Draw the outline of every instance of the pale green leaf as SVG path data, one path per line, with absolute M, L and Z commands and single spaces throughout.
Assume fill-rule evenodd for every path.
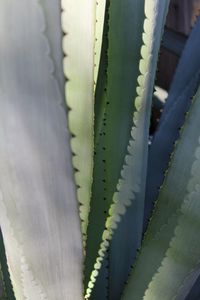
M 0 66 L 0 167 L 0 187 L 1 191 L 0 204 L 0 222 L 4 239 L 9 268 L 16 298 L 22 300 L 47 300 L 82 299 L 82 246 L 79 220 L 69 142 L 69 133 L 67 127 L 67 119 L 63 101 L 64 95 L 60 93 L 58 81 L 54 74 L 55 67 L 50 55 L 50 45 L 45 34 L 46 25 L 43 10 L 38 1 L 30 0 L 13 1 L 9 0 L 0 0 L 0 37 L 1 43 Z M 60 29 L 60 20 L 55 18 L 54 23 L 57 33 Z M 57 50 L 62 53 L 61 40 Z
M 96 17 L 95 32 L 95 36 L 94 55 L 94 88 L 96 88 L 96 85 L 98 76 L 99 68 L 101 54 L 103 35 L 103 31 L 105 18 L 106 2 L 108 1 L 104 0 L 97 0 L 96 3 Z
M 58 81 L 61 93 L 63 94 L 64 77 L 63 70 L 63 64 L 62 60 L 63 58 L 63 54 L 60 50 L 60 49 L 62 42 L 62 32 L 61 32 L 59 24 L 61 24 L 61 2 L 58 0 L 57 1 L 53 0 L 49 1 L 50 0 L 39 0 L 40 4 L 42 7 L 45 19 L 45 27 L 44 31 L 48 39 L 49 45 L 50 46 L 49 53 L 54 65 L 54 70 L 53 72 L 55 76 Z M 55 23 L 57 23 L 57 26 L 55 26 Z
M 188 193 L 181 208 L 181 216 L 179 219 L 178 225 L 175 230 L 175 235 L 171 242 L 161 266 L 151 282 L 145 294 L 144 300 L 153 299 L 158 299 L 169 300 L 176 299 L 187 278 L 194 272 L 199 263 L 200 243 L 199 230 L 200 232 L 200 222 L 199 218 L 200 210 L 200 186 L 199 184 L 189 193 L 190 187 L 188 189 Z M 192 174 L 199 177 L 199 167 L 196 165 L 200 165 L 199 156 L 200 145 L 196 152 L 197 158 L 192 167 L 198 169 L 198 174 Z
M 82 222 L 82 232 L 84 236 L 84 242 L 87 229 L 90 197 L 91 191 L 93 163 L 93 147 L 94 103 L 94 45 L 95 33 L 96 11 L 96 1 L 90 0 L 83 4 L 81 0 L 62 0 L 62 27 L 65 34 L 63 41 L 63 49 L 65 54 L 64 63 L 64 73 L 68 80 L 66 84 L 66 99 L 69 110 L 68 116 L 69 122 L 69 128 L 73 136 L 71 140 L 71 147 L 74 154 L 73 159 L 73 165 L 75 169 L 75 179 L 78 189 L 77 193 L 80 204 L 80 215 Z

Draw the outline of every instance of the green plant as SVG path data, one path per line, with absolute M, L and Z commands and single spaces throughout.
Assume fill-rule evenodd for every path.
M 0 139 L 0 220 L 9 271 L 16 299 L 44 300 L 85 299 L 135 300 L 144 299 L 157 300 L 186 299 L 199 276 L 200 241 L 198 235 L 200 227 L 200 179 L 200 135 L 199 131 L 200 103 L 200 76 L 199 41 L 200 18 L 197 22 L 185 46 L 156 133 L 149 146 L 149 128 L 153 93 L 158 57 L 169 0 L 105 0 L 99 1 L 61 0 L 62 14 L 59 0 L 27 1 L 0 0 L 0 38 L 2 42 L 0 54 Z M 14 298 L 4 255 L 1 260 L 6 297 L 10 300 Z M 62 68 L 62 52 L 66 55 L 63 60 L 64 74 Z

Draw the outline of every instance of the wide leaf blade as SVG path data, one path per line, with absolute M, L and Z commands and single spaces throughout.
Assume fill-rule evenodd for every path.
M 1 0 L 0 5 L 0 37 L 2 45 L 0 51 L 0 148 L 0 181 L 1 185 L 0 206 L 0 222 L 4 239 L 9 268 L 15 293 L 17 299 L 41 300 L 46 299 L 82 299 L 82 246 L 79 220 L 71 160 L 66 112 L 64 108 L 64 85 L 60 91 L 57 78 L 53 74 L 54 66 L 50 54 L 50 45 L 45 34 L 45 17 L 39 2 L 33 0 L 16 2 L 11 0 Z M 60 19 L 54 19 L 54 26 L 61 30 Z M 57 45 L 61 53 L 61 46 Z

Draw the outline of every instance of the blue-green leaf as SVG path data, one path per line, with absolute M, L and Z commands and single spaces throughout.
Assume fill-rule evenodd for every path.
M 199 176 L 193 176 L 193 172 L 199 171 L 200 165 L 196 164 L 197 147 L 199 147 L 199 132 L 198 128 L 200 111 L 200 107 L 199 103 L 200 99 L 200 88 L 191 107 L 191 108 L 183 129 L 181 133 L 181 137 L 176 147 L 164 182 L 159 194 L 158 199 L 143 242 L 141 250 L 138 256 L 125 292 L 123 299 L 143 299 L 146 290 L 161 264 L 169 247 L 170 242 L 174 235 L 174 231 L 178 223 L 178 220 L 180 216 L 180 210 L 184 200 L 188 193 L 194 191 L 196 185 L 199 181 Z M 171 297 L 165 298 L 163 296 L 163 299 L 171 300 Z M 155 300 L 160 299 L 159 297 L 155 297 Z M 162 295 L 166 295 L 164 291 Z M 148 297 L 145 299 L 153 299 Z
M 198 265 L 198 273 L 196 271 L 194 275 L 195 279 L 197 277 L 197 279 L 193 283 L 192 287 L 190 284 L 189 289 L 187 289 L 187 293 L 182 294 L 182 292 L 180 296 L 181 297 L 177 297 L 177 300 L 183 300 L 181 299 L 192 300 L 198 300 L 200 297 L 200 269 Z M 185 288 L 184 291 L 185 293 Z M 198 277 L 196 276 L 198 275 Z
M 151 101 L 157 65 L 157 59 L 166 16 L 168 8 L 169 1 L 163 1 L 162 4 L 157 1 L 145 1 L 145 7 L 146 19 L 144 23 L 144 33 L 143 35 L 144 45 L 141 50 L 146 52 L 145 56 L 142 52 L 142 58 L 140 62 L 140 68 L 141 74 L 138 80 L 139 86 L 137 87 L 138 95 L 135 101 L 137 111 L 133 118 L 132 139 L 130 140 L 128 148 L 130 155 L 126 157 L 122 173 L 122 180 L 119 184 L 119 193 L 115 200 L 117 199 L 121 205 L 126 202 L 130 201 L 130 206 L 124 216 L 121 217 L 121 221 L 118 226 L 111 241 L 110 262 L 110 295 L 111 299 L 119 299 L 125 284 L 128 280 L 128 276 L 135 259 L 137 251 L 140 247 L 141 243 L 143 226 L 144 200 L 144 195 L 146 179 L 147 165 L 148 140 L 149 134 L 149 124 L 151 109 Z M 144 81 L 144 85 L 140 83 L 143 76 Z M 117 215 L 112 217 L 117 219 Z
M 161 118 L 161 122 L 165 115 L 171 108 L 173 104 L 178 98 L 182 92 L 185 87 L 191 79 L 200 69 L 200 41 L 199 37 L 200 23 L 200 18 L 199 16 L 194 27 L 188 39 L 184 49 L 177 68 L 170 88 L 169 95 L 170 95 L 167 100 L 166 105 Z
M 156 132 L 150 147 L 148 162 L 148 169 L 146 191 L 145 207 L 144 228 L 145 229 L 160 187 L 164 179 L 164 174 L 168 166 L 170 154 L 172 153 L 175 141 L 179 138 L 179 130 L 183 123 L 185 118 L 185 114 L 190 107 L 191 99 L 196 92 L 200 79 L 200 41 L 199 37 L 200 23 L 200 18 L 196 24 L 187 42 L 179 63 L 170 89 L 168 98 L 163 110 L 157 131 Z
M 184 34 L 177 32 L 174 31 L 170 29 L 166 28 L 163 37 L 163 41 L 162 46 L 173 53 L 179 56 L 181 56 L 183 50 L 185 46 L 187 39 L 187 38 Z
M 88 236 L 86 254 L 85 283 L 87 287 L 95 263 L 105 226 L 105 223 L 120 174 L 127 151 L 127 147 L 130 136 L 134 108 L 134 100 L 136 96 L 136 92 L 137 78 L 139 74 L 139 68 L 140 50 L 142 42 L 142 29 L 144 17 L 144 5 L 142 0 L 128 0 L 124 1 L 118 0 L 110 2 L 108 14 L 109 18 L 108 26 L 109 30 L 108 35 L 108 43 L 107 62 L 104 58 L 103 82 L 101 77 L 97 78 L 101 85 L 99 86 L 97 81 L 97 90 L 95 102 L 95 149 L 93 181 L 90 216 L 89 217 Z M 106 47 L 106 43 L 102 46 Z
M 200 221 L 199 217 L 200 213 L 200 182 L 199 178 L 200 174 L 200 144 L 195 151 L 195 160 L 192 166 L 191 177 L 187 187 L 187 193 L 184 199 L 180 212 L 181 216 L 179 217 L 178 224 L 175 230 L 173 239 L 171 240 L 169 248 L 166 253 L 161 265 L 157 273 L 153 278 L 145 294 L 144 299 L 159 299 L 168 300 L 175 299 L 178 297 L 180 289 L 183 287 L 186 280 L 195 270 L 198 266 L 199 262 L 200 244 L 200 239 L 199 235 L 200 227 Z
M 111 243 L 110 258 L 110 266 L 109 270 L 110 276 L 109 297 L 112 299 L 119 299 L 123 284 L 122 278 L 126 276 L 131 263 L 134 258 L 135 253 L 131 253 L 140 242 L 142 231 L 143 220 L 144 190 L 146 175 L 147 154 L 148 146 L 148 136 L 152 94 L 158 54 L 164 21 L 168 5 L 168 0 L 163 7 L 158 1 L 149 3 L 148 0 L 145 5 L 145 13 L 147 17 L 144 24 L 144 29 L 143 40 L 144 44 L 141 49 L 141 54 L 142 58 L 139 65 L 140 71 L 138 78 L 138 86 L 136 90 L 138 96 L 132 100 L 134 100 L 135 111 L 132 117 L 132 122 L 133 126 L 131 132 L 131 138 L 128 144 L 128 153 L 124 159 L 124 165 L 121 174 L 121 179 L 118 180 L 117 190 L 114 194 L 113 201 L 109 210 L 109 216 L 106 222 L 106 228 L 103 232 L 102 236 L 102 240 L 95 263 L 94 270 L 91 275 L 87 291 L 86 298 L 90 297 L 91 290 L 98 275 L 98 271 L 101 266 L 101 262 L 108 247 L 118 223 L 120 222 L 122 215 L 126 212 L 126 207 L 132 205 L 131 211 L 134 216 L 125 223 L 131 224 L 133 234 L 137 234 L 137 238 L 129 241 L 131 245 L 126 252 L 122 245 L 126 242 L 124 223 L 123 226 L 115 237 L 115 249 Z M 121 259 L 117 259 L 118 273 L 116 275 L 116 258 L 118 258 L 118 254 L 128 258 L 126 262 Z M 115 148 L 115 160 L 118 161 L 116 157 L 119 146 L 122 141 L 120 137 L 120 141 Z M 108 188 L 111 181 L 111 176 L 106 187 Z M 136 210 L 138 213 L 137 219 L 135 218 Z M 123 78 L 122 84 L 127 81 Z M 117 95 L 116 90 L 114 94 L 116 99 Z M 111 135 L 109 135 L 110 141 L 112 141 Z M 110 160 L 113 158 L 110 152 Z M 120 109 L 116 106 L 115 111 Z M 121 2 L 118 8 L 121 8 Z M 118 67 L 114 66 L 113 70 Z M 119 77 L 122 77 L 121 72 Z M 109 102 L 108 107 L 111 107 Z M 111 119 L 108 121 L 111 123 Z
M 188 110 L 191 104 L 191 96 L 195 92 L 200 81 L 200 72 L 194 76 L 183 90 L 180 96 L 176 100 L 173 104 L 168 113 L 167 112 L 154 136 L 151 144 L 149 149 L 148 166 L 146 188 L 144 219 L 144 232 L 148 223 L 154 204 L 159 192 L 159 188 L 163 182 L 165 172 L 168 166 L 171 153 L 173 152 L 174 144 L 179 137 L 180 133 L 180 128 L 183 124 L 185 119 L 185 114 Z

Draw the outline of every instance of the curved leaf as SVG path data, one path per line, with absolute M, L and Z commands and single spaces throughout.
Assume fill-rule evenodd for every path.
M 180 128 L 183 124 L 185 119 L 185 114 L 188 110 L 191 104 L 191 95 L 193 95 L 197 89 L 198 85 L 200 82 L 200 72 L 198 72 L 190 81 L 183 90 L 181 94 L 176 101 L 175 101 L 163 120 L 162 121 L 154 137 L 149 149 L 148 166 L 146 188 L 146 193 L 144 217 L 144 230 L 145 232 L 154 204 L 159 192 L 159 188 L 163 182 L 164 178 L 164 175 L 169 163 L 170 156 L 173 151 L 175 142 L 179 138 L 180 132 Z
M 199 16 L 194 27 L 187 41 L 184 49 L 174 76 L 169 92 L 169 96 L 166 103 L 163 113 L 161 117 L 160 124 L 162 123 L 163 118 L 165 118 L 165 115 L 170 109 L 173 104 L 178 98 L 182 92 L 185 87 L 191 79 L 200 69 L 200 58 L 199 60 L 200 54 L 200 41 L 199 37 L 200 23 L 200 18 Z
M 200 42 L 199 38 L 200 22 L 199 18 L 188 39 L 174 76 L 167 101 L 162 112 L 158 128 L 150 147 L 148 162 L 148 169 L 146 189 L 145 209 L 144 226 L 144 232 L 145 230 L 155 201 L 158 195 L 159 189 L 164 179 L 164 174 L 168 166 L 170 154 L 172 153 L 175 141 L 179 138 L 179 129 L 183 124 L 185 118 L 185 114 L 188 110 L 190 106 L 191 100 L 197 90 L 198 85 L 200 81 Z
M 149 284 L 152 278 L 160 266 L 167 250 L 170 242 L 173 237 L 180 213 L 180 209 L 184 199 L 188 192 L 187 184 L 191 178 L 191 168 L 195 159 L 195 151 L 198 146 L 199 132 L 196 128 L 198 128 L 200 111 L 200 107 L 199 103 L 200 99 L 200 88 L 192 106 L 184 127 L 181 134 L 181 137 L 173 155 L 172 160 L 164 182 L 159 194 L 158 199 L 143 242 L 141 250 L 131 274 L 123 299 L 142 299 Z M 193 190 L 199 179 L 198 177 L 193 177 L 190 183 L 190 189 Z

